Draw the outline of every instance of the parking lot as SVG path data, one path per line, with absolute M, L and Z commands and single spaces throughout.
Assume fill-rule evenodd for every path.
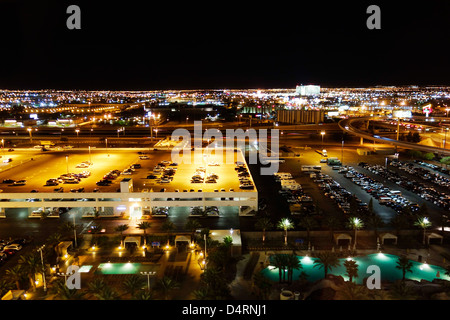
M 6 193 L 53 192 L 62 187 L 64 192 L 79 190 L 86 192 L 118 192 L 120 181 L 124 178 L 133 178 L 133 191 L 138 192 L 146 189 L 156 191 L 163 189 L 167 191 L 185 190 L 198 192 L 199 190 L 210 192 L 217 190 L 252 191 L 257 189 L 239 189 L 242 183 L 235 168 L 235 161 L 245 161 L 239 152 L 234 153 L 234 163 L 226 163 L 224 154 L 212 154 L 206 157 L 202 157 L 202 163 L 195 163 L 193 158 L 190 164 L 181 163 L 171 166 L 171 153 L 166 151 L 141 151 L 121 149 L 93 150 L 68 150 L 60 152 L 36 152 L 32 160 L 28 160 L 0 173 L 1 190 Z M 192 180 L 198 170 L 202 170 L 204 177 L 202 181 Z M 172 167 L 172 175 L 164 180 L 164 171 Z M 246 178 L 254 187 L 252 178 L 249 174 Z M 97 184 L 100 180 L 108 180 L 110 183 Z M 112 170 L 116 173 L 105 179 Z M 209 175 L 215 179 L 208 179 Z

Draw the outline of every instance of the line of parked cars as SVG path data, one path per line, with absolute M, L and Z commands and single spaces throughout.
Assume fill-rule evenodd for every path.
M 26 239 L 15 239 L 11 241 L 1 240 L 0 241 L 0 264 L 2 264 L 8 260 L 8 258 L 14 255 L 19 251 L 28 243 Z
M 250 175 L 246 166 L 245 163 L 237 161 L 235 164 L 235 170 L 238 174 L 238 178 L 240 183 L 239 188 L 242 189 L 254 189 L 254 187 L 253 182 L 249 179 Z
M 439 191 L 432 187 L 428 186 L 424 183 L 415 180 L 410 177 L 403 176 L 398 173 L 380 166 L 369 166 L 366 164 L 365 166 L 367 170 L 369 170 L 376 174 L 377 174 L 388 180 L 394 182 L 405 189 L 414 193 L 421 197 L 423 199 L 429 201 L 442 208 L 446 210 L 450 210 L 450 195 L 447 193 Z

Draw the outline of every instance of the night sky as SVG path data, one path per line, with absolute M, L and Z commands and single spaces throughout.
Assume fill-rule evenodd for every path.
M 87 1 L 41 0 L 37 1 L 5 0 L 0 2 L 1 69 L 0 78 L 0 89 L 53 89 L 118 90 L 283 88 L 293 88 L 298 84 L 318 84 L 324 87 L 360 87 L 378 85 L 449 85 L 450 67 L 448 45 L 450 37 L 450 1 L 394 1 L 336 1 L 329 3 L 321 1 L 241 1 L 178 2 L 165 0 L 163 4 L 155 1 Z M 71 3 L 81 7 L 81 30 L 67 30 L 66 25 L 66 9 Z M 381 30 L 370 30 L 366 28 L 367 8 L 371 3 L 381 7 Z

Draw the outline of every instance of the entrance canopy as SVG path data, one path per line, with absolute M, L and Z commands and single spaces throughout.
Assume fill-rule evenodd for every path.
M 430 240 L 433 239 L 439 239 L 441 244 L 442 244 L 443 240 L 443 236 L 436 233 L 431 233 L 427 235 L 427 243 L 430 244 Z
M 177 246 L 177 243 L 180 242 L 187 242 L 189 245 L 191 242 L 191 240 L 189 236 L 181 235 L 177 235 L 175 238 L 175 246 Z
M 397 238 L 399 238 L 395 235 L 391 233 L 384 233 L 380 235 L 381 244 L 384 244 L 384 241 L 388 239 L 390 240 L 394 240 L 394 243 L 397 244 Z
M 136 237 L 129 236 L 125 237 L 124 244 L 125 246 L 128 243 L 135 243 L 139 248 L 140 244 L 140 237 Z
M 352 238 L 349 234 L 345 233 L 340 233 L 338 234 L 334 234 L 334 238 L 336 243 L 336 245 L 338 245 L 340 240 L 349 240 L 347 241 L 351 242 Z

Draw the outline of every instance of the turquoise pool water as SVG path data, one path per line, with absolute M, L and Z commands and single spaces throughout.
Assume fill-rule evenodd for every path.
M 95 274 L 136 274 L 140 272 L 146 271 L 150 271 L 152 267 L 148 265 L 144 265 L 140 263 L 111 263 L 107 262 L 109 263 L 103 263 L 99 264 L 96 271 L 95 270 Z
M 396 268 L 397 264 L 398 256 L 389 254 L 377 253 L 364 256 L 352 257 L 351 259 L 357 262 L 358 266 L 358 277 L 352 280 L 358 284 L 362 284 L 363 280 L 372 274 L 366 272 L 369 265 L 377 265 L 380 269 L 382 281 L 393 281 L 402 279 L 402 270 Z M 412 272 L 406 272 L 406 278 L 419 281 L 422 279 L 430 281 L 436 278 L 450 280 L 450 277 L 445 275 L 445 269 L 441 267 L 422 263 L 411 260 L 413 267 L 411 268 Z M 294 270 L 292 279 L 297 280 L 302 271 L 308 275 L 308 280 L 313 282 L 324 278 L 324 269 L 314 265 L 316 258 L 312 258 L 304 256 L 298 256 L 303 268 L 299 270 Z M 277 282 L 279 281 L 279 270 L 270 265 L 261 271 L 263 275 L 267 277 L 271 280 Z M 340 259 L 340 267 L 333 268 L 327 273 L 341 276 L 347 281 L 346 270 L 343 264 L 346 258 Z

